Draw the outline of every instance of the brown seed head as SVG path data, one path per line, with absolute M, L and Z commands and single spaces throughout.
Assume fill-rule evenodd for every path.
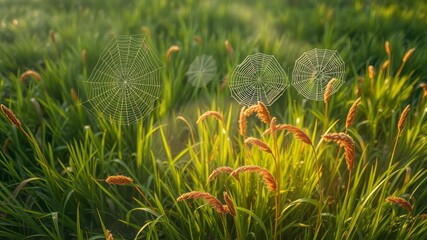
M 21 124 L 19 120 L 11 110 L 5 106 L 6 105 L 1 104 L 1 109 L 3 113 L 8 119 L 12 124 L 18 128 L 21 128 Z
M 179 46 L 175 45 L 173 45 L 169 47 L 166 54 L 167 60 L 170 61 L 172 54 L 172 53 L 177 52 L 181 51 L 180 50 Z
M 52 29 L 50 32 L 50 39 L 52 43 L 55 43 L 56 40 L 55 33 Z
M 270 172 L 266 169 L 255 165 L 247 165 L 238 168 L 233 171 L 230 175 L 238 179 L 238 175 L 243 172 L 254 172 L 259 174 L 263 179 L 264 184 L 265 184 L 270 191 L 275 191 L 276 189 L 276 182 L 274 178 Z
M 404 198 L 398 197 L 390 196 L 386 198 L 386 201 L 396 204 L 407 210 L 408 212 L 412 212 L 413 208 L 411 204 L 406 200 Z
M 178 197 L 177 200 L 177 201 L 181 201 L 191 199 L 201 199 L 204 201 L 219 213 L 225 213 L 225 209 L 224 209 L 222 204 L 217 198 L 210 194 L 205 192 L 196 191 L 192 191 L 192 192 L 185 193 Z
M 268 153 L 272 154 L 272 150 L 270 148 L 266 143 L 261 140 L 257 138 L 251 137 L 247 137 L 244 142 L 248 144 L 254 145 L 258 147 L 261 150 Z
M 277 118 L 275 117 L 274 116 L 271 120 L 270 124 L 270 128 L 265 131 L 270 130 L 270 132 L 275 133 L 277 130 L 277 126 L 276 121 L 277 123 Z M 263 135 L 264 137 L 264 132 Z
M 332 78 L 327 84 L 324 94 L 324 103 L 326 104 L 329 100 L 332 93 L 334 83 L 336 82 L 336 78 Z
M 369 76 L 370 80 L 373 81 L 375 77 L 375 70 L 373 66 L 371 65 L 370 64 L 368 68 Z
M 29 70 L 25 71 L 25 72 L 21 74 L 20 79 L 22 83 L 27 77 L 32 77 L 38 81 L 41 81 L 42 79 L 40 74 L 35 71 L 31 70 Z
M 112 233 L 111 234 L 110 230 L 107 229 L 105 233 L 105 236 L 106 240 L 113 240 L 114 239 Z
M 422 88 L 423 92 L 423 97 L 427 97 L 427 84 L 426 83 L 422 83 L 418 86 Z
M 258 101 L 257 117 L 258 117 L 262 122 L 267 124 L 271 122 L 271 118 L 270 113 L 266 106 L 260 101 Z
M 224 167 L 220 167 L 213 170 L 212 172 L 208 177 L 208 182 L 212 181 L 217 175 L 221 173 L 225 173 L 230 174 L 234 169 L 230 167 L 226 166 L 222 166 Z
M 234 204 L 232 200 L 229 196 L 227 192 L 224 192 L 223 194 L 224 200 L 226 203 L 227 209 L 228 207 L 228 211 L 232 216 L 236 216 L 236 212 Z
M 208 111 L 204 113 L 197 119 L 196 124 L 198 124 L 204 120 L 209 117 L 213 117 L 218 120 L 222 123 L 223 123 L 223 118 L 222 114 L 216 111 Z
M 201 37 L 199 36 L 195 36 L 194 39 L 196 43 L 200 45 L 201 43 L 202 45 L 202 41 L 203 42 Z
M 405 108 L 401 114 L 400 118 L 398 122 L 398 133 L 400 134 L 402 131 L 404 127 L 406 121 L 407 115 L 410 110 L 410 105 L 408 104 Z
M 84 65 L 86 62 L 87 57 L 87 53 L 86 49 L 83 49 L 81 54 L 81 58 Z
M 239 117 L 239 131 L 240 135 L 244 136 L 245 138 L 246 134 L 247 121 L 245 112 L 246 108 L 244 105 L 241 109 Z
M 105 180 L 108 184 L 119 185 L 124 185 L 133 183 L 133 179 L 129 177 L 122 175 L 116 175 L 114 176 L 108 176 L 106 180 Z
M 224 44 L 225 44 L 226 49 L 229 55 L 233 58 L 233 49 L 231 45 L 228 40 L 225 40 Z
M 258 104 L 254 104 L 256 105 L 252 105 L 248 107 L 245 111 L 246 112 L 244 112 L 247 117 L 251 115 L 256 112 L 258 112 L 258 108 L 259 108 Z
M 70 95 L 72 100 L 76 102 L 79 100 L 77 93 L 74 88 L 71 88 L 70 91 Z
M 220 85 L 220 90 L 223 91 L 227 85 L 227 76 L 223 76 L 225 77 L 221 80 Z
M 277 128 L 277 130 L 286 130 L 290 132 L 294 135 L 294 137 L 300 140 L 309 145 L 312 145 L 312 141 L 311 140 L 308 136 L 307 134 L 297 127 L 292 125 L 284 124 L 280 124 Z
M 276 131 L 281 131 L 286 130 L 290 132 L 294 135 L 294 137 L 302 141 L 307 144 L 312 145 L 312 141 L 311 140 L 308 136 L 307 134 L 297 127 L 292 125 L 286 124 L 278 124 L 280 125 L 276 125 Z M 268 129 L 262 133 L 263 136 L 271 133 L 271 129 Z
M 391 54 L 390 45 L 389 41 L 386 41 L 385 44 L 385 50 L 390 60 L 390 58 Z
M 148 37 L 152 36 L 151 35 L 151 31 L 149 27 L 145 26 L 144 25 L 141 29 L 144 34 Z
M 353 139 L 348 135 L 344 133 L 329 133 L 331 134 L 326 134 L 322 135 L 322 137 L 326 142 L 332 141 L 344 148 L 346 161 L 348 170 L 352 170 L 354 163 L 355 147 Z
M 353 124 L 356 114 L 357 108 L 361 101 L 361 97 L 360 97 L 355 100 L 355 101 L 352 105 L 347 115 L 346 122 L 346 128 L 348 128 Z
M 403 63 L 406 63 L 409 58 L 413 53 L 415 50 L 415 48 L 412 48 L 408 50 L 405 54 L 402 60 Z

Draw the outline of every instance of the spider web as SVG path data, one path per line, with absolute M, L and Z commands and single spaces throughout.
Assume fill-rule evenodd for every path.
M 189 68 L 186 74 L 187 76 L 188 81 L 190 82 L 192 86 L 197 87 L 203 87 L 207 85 L 214 77 L 216 72 L 216 64 L 214 59 L 212 56 L 204 55 L 200 55 L 202 56 L 197 56 L 193 62 L 191 63 Z
M 294 69 L 292 73 L 292 84 L 298 92 L 306 98 L 311 100 L 322 101 L 324 97 L 324 93 L 328 82 L 333 78 L 337 79 L 332 86 L 332 90 L 331 94 L 337 92 L 344 82 L 345 64 L 343 60 L 335 50 L 323 49 L 314 49 L 304 53 L 301 57 L 296 60 Z
M 160 71 L 163 67 L 161 62 L 147 43 L 146 39 L 143 35 L 125 36 L 119 35 L 113 38 L 101 55 L 88 81 L 84 81 L 89 99 L 84 106 L 92 113 L 99 116 L 100 114 L 111 121 L 123 124 L 130 124 L 138 120 L 143 118 L 148 114 L 153 111 L 155 101 L 159 99 L 161 94 L 161 88 Z
M 247 106 L 255 104 L 259 101 L 263 102 L 264 104 L 268 106 L 274 103 L 282 94 L 288 86 L 288 77 L 274 56 L 261 53 L 257 53 L 252 55 L 247 56 L 244 61 L 235 68 L 229 76 L 229 86 L 232 95 L 238 103 Z

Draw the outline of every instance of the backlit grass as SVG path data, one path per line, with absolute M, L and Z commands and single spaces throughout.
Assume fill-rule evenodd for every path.
M 112 236 L 116 239 L 417 239 L 426 239 L 426 220 L 427 98 L 420 84 L 427 73 L 423 65 L 427 60 L 425 30 L 426 5 L 421 1 L 404 2 L 360 1 L 319 3 L 315 1 L 94 1 L 88 2 L 39 0 L 35 1 L 0 1 L 0 100 L 2 107 L 0 118 L 0 239 L 97 239 Z M 81 82 L 88 79 L 102 51 L 114 34 L 142 34 L 146 34 L 165 67 L 161 76 L 163 83 L 162 99 L 151 115 L 131 125 L 120 125 L 89 115 L 80 103 L 88 100 Z M 338 93 L 330 95 L 327 103 L 306 100 L 290 86 L 269 109 L 255 105 L 248 115 L 232 98 L 226 84 L 226 75 L 249 54 L 260 52 L 274 55 L 290 77 L 295 60 L 303 53 L 315 47 L 337 49 L 346 61 L 346 81 Z M 205 88 L 193 88 L 184 75 L 195 57 L 203 54 L 212 55 L 217 63 L 216 76 Z M 179 51 L 168 52 L 171 46 L 179 47 Z

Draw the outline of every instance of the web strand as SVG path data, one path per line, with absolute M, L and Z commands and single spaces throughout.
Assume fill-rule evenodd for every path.
M 337 92 L 344 82 L 345 67 L 345 63 L 336 51 L 327 49 L 314 49 L 304 53 L 301 57 L 296 60 L 294 69 L 292 73 L 292 84 L 297 91 L 306 98 L 311 100 L 322 101 L 324 97 L 326 86 L 331 79 L 335 78 L 336 80 L 333 85 L 331 94 Z
M 130 124 L 148 115 L 154 108 L 154 102 L 160 98 L 162 86 L 160 76 L 160 71 L 163 67 L 162 63 L 149 46 L 144 36 L 138 35 L 134 36 L 117 36 L 111 40 L 109 44 L 103 52 L 90 77 L 85 83 L 85 87 L 87 91 L 88 101 L 82 104 L 91 112 L 98 116 L 101 115 L 107 119 L 122 124 Z
M 235 68 L 229 76 L 229 87 L 232 95 L 238 103 L 247 106 L 255 104 L 259 101 L 261 101 L 268 106 L 274 103 L 275 100 L 282 95 L 282 94 L 289 85 L 287 75 L 273 55 L 268 55 L 261 53 L 257 53 L 252 55 L 247 56 L 244 61 Z

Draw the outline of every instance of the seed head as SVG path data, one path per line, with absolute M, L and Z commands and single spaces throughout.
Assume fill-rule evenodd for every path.
M 18 128 L 21 128 L 21 124 L 19 120 L 11 110 L 5 106 L 6 105 L 1 104 L 1 109 L 3 113 L 8 119 L 12 124 Z
M 222 114 L 216 111 L 208 111 L 204 113 L 197 119 L 196 124 L 198 124 L 204 120 L 209 117 L 213 117 L 220 121 L 222 124 L 223 122 L 223 118 Z
M 335 84 L 336 78 L 332 78 L 327 84 L 324 94 L 324 103 L 326 104 L 329 100 L 332 93 L 334 82 Z
M 404 198 L 398 197 L 390 196 L 386 198 L 386 201 L 396 204 L 407 210 L 408 212 L 412 212 L 413 208 L 411 204 L 406 200 Z
M 172 45 L 172 47 L 171 45 L 167 51 L 166 56 L 168 61 L 170 61 L 172 54 L 172 53 L 177 52 L 181 51 L 180 50 L 179 46 L 175 45 Z
M 373 66 L 371 64 L 368 68 L 369 76 L 370 80 L 373 81 L 375 77 L 375 70 Z
M 352 105 L 347 115 L 346 122 L 346 128 L 348 128 L 353 124 L 356 114 L 357 109 L 359 104 L 361 100 L 361 97 L 359 97 Z
M 259 139 L 252 137 L 248 137 L 247 139 L 246 137 L 245 143 L 246 143 L 257 146 L 259 149 L 265 152 L 272 154 L 272 150 L 270 148 L 266 143 Z
M 177 201 L 181 201 L 191 199 L 201 199 L 203 200 L 209 205 L 213 208 L 219 213 L 225 213 L 225 210 L 222 204 L 217 198 L 210 194 L 205 192 L 196 191 L 192 191 L 192 192 L 185 193 L 178 197 L 177 200 Z
M 105 180 L 108 184 L 117 185 L 124 185 L 133 183 L 133 179 L 129 177 L 122 175 L 116 175 L 114 176 L 108 176 L 106 180 Z
M 354 163 L 355 147 L 353 139 L 348 135 L 344 133 L 329 133 L 331 134 L 326 134 L 322 135 L 322 137 L 326 142 L 332 141 L 336 143 L 342 147 L 344 147 L 346 161 L 348 170 L 351 171 L 353 167 Z
M 401 114 L 400 118 L 398 122 L 398 133 L 400 134 L 402 131 L 404 127 L 406 121 L 407 115 L 410 110 L 410 105 L 408 104 L 405 108 Z

